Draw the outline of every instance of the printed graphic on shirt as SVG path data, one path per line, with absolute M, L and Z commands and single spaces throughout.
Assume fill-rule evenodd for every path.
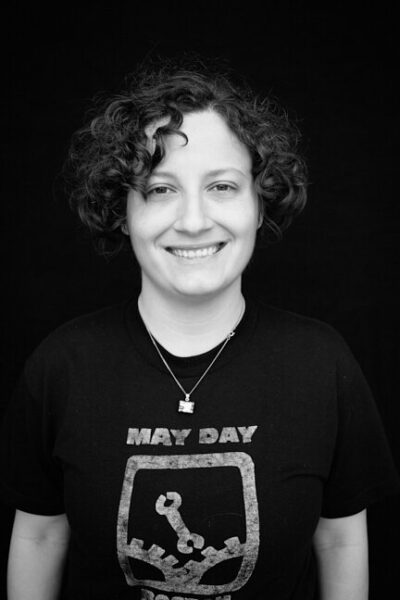
M 188 437 L 193 438 L 196 432 L 191 429 L 143 428 L 129 428 L 126 443 L 130 445 L 145 445 L 184 446 Z M 254 434 L 259 426 L 253 425 L 254 426 L 230 427 L 223 427 L 219 430 L 216 428 L 201 428 L 197 433 L 197 440 L 199 444 L 203 444 L 250 443 Z
M 147 455 L 135 455 L 130 457 L 127 462 L 119 509 L 117 531 L 117 545 L 119 562 L 129 586 L 143 586 L 167 592 L 198 594 L 202 595 L 223 594 L 240 589 L 249 579 L 254 569 L 258 554 L 259 542 L 259 520 L 255 481 L 254 464 L 250 456 L 243 452 L 217 453 L 161 456 Z

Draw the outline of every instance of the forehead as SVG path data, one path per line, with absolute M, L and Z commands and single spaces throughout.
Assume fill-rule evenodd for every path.
M 182 168 L 189 167 L 201 169 L 238 168 L 244 171 L 250 171 L 252 166 L 250 154 L 247 148 L 230 129 L 223 118 L 217 112 L 208 111 L 185 114 L 180 131 L 187 136 L 188 142 L 180 135 L 167 135 L 164 139 L 166 153 L 161 163 L 155 168 L 155 174 L 160 167 Z

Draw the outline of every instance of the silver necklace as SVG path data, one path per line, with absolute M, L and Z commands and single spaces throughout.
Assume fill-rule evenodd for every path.
M 238 325 L 241 320 L 245 310 L 245 304 L 244 302 L 240 316 L 234 328 L 227 336 L 224 342 L 211 362 L 198 380 L 189 392 L 185 390 L 177 378 L 160 350 L 156 341 L 146 325 L 145 326 L 150 338 L 162 361 L 176 383 L 183 393 L 185 397 L 184 399 L 179 401 L 178 406 L 178 412 L 193 414 L 195 409 L 195 403 L 191 399 L 191 395 L 207 374 L 222 352 L 230 340 L 235 335 L 235 331 Z

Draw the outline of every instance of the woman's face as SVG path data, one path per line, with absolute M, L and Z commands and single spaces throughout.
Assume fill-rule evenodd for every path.
M 259 220 L 258 202 L 251 172 L 251 158 L 247 149 L 230 130 L 223 119 L 212 110 L 185 115 L 181 129 L 188 137 L 188 144 L 179 134 L 165 137 L 166 155 L 151 174 L 147 186 L 147 197 L 132 189 L 127 195 L 127 228 L 133 249 L 142 271 L 142 289 L 181 298 L 214 297 L 230 288 L 240 290 L 241 276 L 253 252 Z

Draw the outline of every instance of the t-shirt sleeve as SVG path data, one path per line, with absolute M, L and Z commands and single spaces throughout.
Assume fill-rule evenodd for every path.
M 46 402 L 46 398 L 35 398 L 28 387 L 24 374 L 20 380 L 3 419 L 0 444 L 0 495 L 3 501 L 17 509 L 34 514 L 45 515 L 52 515 L 64 513 L 62 486 L 62 474 L 61 467 L 53 456 L 53 451 L 55 435 L 54 416 L 51 406 Z
M 390 451 L 382 422 L 369 387 L 359 366 L 349 349 L 345 347 L 337 361 L 337 413 L 338 423 L 334 454 L 328 479 L 325 483 L 322 510 L 322 516 L 328 518 L 338 518 L 355 514 L 387 495 L 400 492 L 400 481 Z

